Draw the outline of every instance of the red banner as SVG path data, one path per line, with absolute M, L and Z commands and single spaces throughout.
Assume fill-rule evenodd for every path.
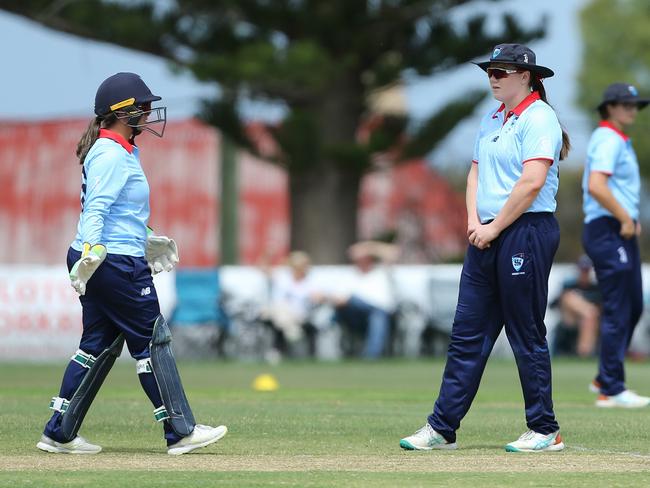
M 80 167 L 74 154 L 77 142 L 87 125 L 85 120 L 65 120 L 49 122 L 0 123 L 0 180 L 3 186 L 0 197 L 0 262 L 50 264 L 62 262 L 76 231 L 80 208 L 79 197 L 81 181 Z M 151 188 L 151 226 L 157 232 L 173 237 L 178 242 L 182 266 L 214 266 L 218 261 L 219 228 L 219 140 L 216 130 L 195 120 L 170 122 L 162 139 L 144 134 L 138 139 L 142 163 Z M 240 253 L 242 262 L 252 263 L 260 256 L 267 241 L 273 241 L 277 249 L 286 250 L 288 246 L 286 176 L 281 169 L 245 154 L 240 154 Z
M 80 167 L 74 153 L 76 145 L 89 121 L 76 119 L 41 122 L 0 122 L 0 249 L 0 263 L 21 264 L 58 264 L 64 261 L 67 249 L 75 234 L 80 210 Z M 195 120 L 170 121 L 162 139 L 145 134 L 138 138 L 142 163 L 151 188 L 151 226 L 156 232 L 173 237 L 179 245 L 182 266 L 204 267 L 217 265 L 219 259 L 220 155 L 219 137 L 216 130 Z M 465 244 L 465 214 L 463 197 L 454 192 L 446 181 L 421 160 L 395 168 L 369 174 L 363 181 L 359 212 L 359 237 L 365 240 L 392 233 L 403 247 L 405 262 L 434 262 L 462 254 Z M 262 257 L 283 255 L 289 250 L 289 235 L 287 177 L 283 169 L 240 151 L 239 156 L 239 254 L 241 264 L 257 264 Z

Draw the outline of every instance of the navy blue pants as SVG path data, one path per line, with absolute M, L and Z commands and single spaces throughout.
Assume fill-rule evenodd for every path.
M 624 358 L 634 331 L 643 311 L 643 299 L 640 256 L 637 238 L 625 239 L 620 235 L 620 222 L 612 217 L 602 217 L 585 224 L 583 235 L 583 246 L 593 263 L 602 297 L 602 316 L 600 326 L 601 342 L 598 374 L 597 379 L 601 386 L 601 393 L 608 395 L 615 395 L 625 390 Z
M 88 282 L 86 294 L 81 297 L 83 331 L 79 346 L 81 350 L 96 357 L 112 344 L 120 333 L 124 335 L 127 346 L 132 357 L 138 360 L 150 357 L 149 346 L 152 337 L 154 324 L 160 313 L 159 303 L 150 270 L 144 258 L 109 254 Z M 59 396 L 70 400 L 88 370 L 75 361 L 70 361 L 64 374 Z M 138 375 L 143 388 L 155 408 L 162 406 L 162 400 L 153 373 L 144 373 Z M 47 424 L 44 431 L 45 435 L 59 442 L 65 442 L 60 432 L 61 413 L 55 412 Z M 168 444 L 176 443 L 179 439 L 165 420 L 164 431 Z M 67 257 L 67 264 L 69 270 L 81 256 L 80 252 L 70 248 Z
M 355 296 L 351 296 L 345 304 L 336 308 L 335 316 L 335 320 L 348 326 L 353 329 L 365 331 L 366 335 L 366 339 L 363 353 L 363 357 L 367 359 L 375 359 L 380 357 L 384 351 L 386 343 L 390 330 L 390 316 L 388 312 L 375 306 L 371 305 Z
M 482 250 L 470 245 L 466 254 L 461 277 L 459 296 L 446 363 L 439 395 L 428 421 L 433 428 L 450 442 L 455 442 L 456 433 L 476 394 L 487 360 L 503 325 L 516 360 L 525 403 L 525 411 L 528 428 L 545 435 L 560 430 L 553 411 L 550 359 L 544 321 L 548 295 L 548 279 L 553 259 L 559 243 L 559 227 L 552 213 L 526 213 L 505 229 L 489 248 Z

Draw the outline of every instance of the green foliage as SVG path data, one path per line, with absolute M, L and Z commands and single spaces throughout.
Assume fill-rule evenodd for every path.
M 566 168 L 560 167 L 560 183 L 556 198 L 558 203 L 556 213 L 556 217 L 559 223 L 561 236 L 559 247 L 555 257 L 556 262 L 566 262 L 570 263 L 575 262 L 580 255 L 584 254 L 584 250 L 582 246 L 583 217 L 582 206 L 582 171 L 572 171 Z
M 579 103 L 592 117 L 595 125 L 599 118 L 595 108 L 599 103 L 606 85 L 616 82 L 628 82 L 636 85 L 642 96 L 650 96 L 650 28 L 650 3 L 646 0 L 592 0 L 583 10 L 581 16 L 581 24 L 584 43 L 584 62 L 579 76 L 580 88 Z M 645 177 L 650 176 L 650 139 L 646 136 L 650 128 L 650 115 L 647 110 L 639 113 L 636 125 L 629 130 L 637 153 L 642 173 Z
M 398 143 L 407 126 L 408 120 L 406 116 L 385 115 L 382 120 L 380 126 L 372 131 L 370 137 L 368 144 L 368 149 L 370 153 L 381 152 L 387 151 Z
M 237 111 L 236 102 L 234 98 L 227 96 L 223 96 L 220 100 L 204 101 L 203 105 L 199 114 L 199 118 L 205 122 L 211 125 L 222 128 L 222 131 L 230 137 L 233 142 L 240 146 L 253 150 L 251 142 L 245 133 L 245 129 L 242 124 Z
M 285 161 L 290 170 L 301 171 L 307 170 L 313 162 L 319 160 L 321 149 L 321 141 L 319 135 L 319 127 L 312 113 L 302 110 L 294 110 L 288 116 L 280 127 L 275 130 L 275 137 L 285 157 Z
M 406 147 L 403 154 L 404 159 L 415 157 L 426 153 L 445 137 L 458 123 L 468 116 L 486 95 L 485 91 L 476 91 L 467 94 L 461 99 L 451 101 L 444 107 L 427 120 L 416 132 L 412 137 Z
M 452 20 L 453 7 L 477 2 L 473 0 L 388 0 L 373 2 L 362 0 L 277 0 L 272 2 L 259 0 L 234 1 L 178 0 L 165 5 L 149 0 L 126 2 L 99 0 L 52 2 L 45 0 L 16 1 L 0 1 L 0 8 L 29 17 L 47 26 L 86 37 L 106 41 L 163 56 L 192 71 L 198 79 L 218 82 L 230 96 L 226 101 L 206 101 L 202 118 L 229 133 L 232 139 L 250 147 L 242 138 L 244 133 L 236 122 L 236 101 L 240 96 L 282 101 L 289 109 L 288 125 L 300 129 L 294 122 L 310 113 L 323 125 L 343 119 L 360 122 L 368 109 L 367 96 L 371 90 L 398 81 L 405 69 L 425 75 L 457 66 L 489 51 L 493 45 L 504 40 L 523 41 L 543 35 L 542 25 L 531 30 L 522 30 L 510 16 L 504 16 L 502 32 L 492 33 L 485 30 L 485 15 L 477 15 L 464 22 Z M 343 157 L 338 166 L 349 163 L 361 173 L 369 166 L 369 148 L 385 148 L 390 138 L 387 132 L 374 136 L 371 145 L 355 149 L 355 125 L 346 121 L 346 143 L 338 136 L 328 141 L 327 130 L 311 134 L 310 141 L 328 151 L 310 151 L 313 158 Z M 429 152 L 473 107 L 465 101 L 457 103 L 451 101 L 450 106 L 458 111 L 447 119 L 442 114 L 435 118 L 437 130 L 428 130 L 434 136 L 426 145 L 424 136 L 408 146 L 409 157 L 421 156 Z M 281 142 L 288 167 L 305 167 L 306 150 L 299 141 L 288 142 L 289 135 L 284 131 Z M 323 116 L 322 104 L 346 97 L 351 103 L 334 103 L 339 109 Z

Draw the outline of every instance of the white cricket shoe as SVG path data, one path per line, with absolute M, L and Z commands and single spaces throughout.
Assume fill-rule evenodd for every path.
M 642 408 L 650 405 L 650 397 L 641 396 L 630 390 L 625 390 L 617 395 L 609 396 L 601 394 L 596 401 L 596 406 L 606 408 L 618 407 L 621 408 Z
M 40 450 L 52 453 L 75 454 L 96 454 L 103 450 L 101 446 L 92 444 L 80 436 L 75 437 L 73 440 L 66 443 L 61 443 L 57 442 L 43 434 L 36 446 Z
M 563 450 L 565 446 L 559 433 L 559 431 L 549 434 L 543 434 L 530 430 L 520 436 L 519 439 L 506 445 L 504 449 L 508 452 L 532 452 L 555 451 L 559 451 Z
M 428 422 L 425 426 L 416 431 L 413 435 L 404 438 L 400 440 L 400 447 L 407 450 L 428 450 L 437 449 L 450 450 L 457 449 L 457 443 L 450 443 L 441 435 L 432 428 Z
M 168 446 L 168 454 L 173 455 L 179 455 L 184 454 L 199 448 L 204 447 L 216 442 L 226 435 L 227 431 L 227 427 L 222 425 L 217 427 L 213 427 L 199 424 L 197 424 L 191 434 L 183 438 L 175 444 Z

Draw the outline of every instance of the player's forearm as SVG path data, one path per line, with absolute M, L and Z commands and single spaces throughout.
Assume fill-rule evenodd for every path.
M 509 197 L 504 205 L 495 218 L 494 223 L 499 232 L 503 231 L 525 212 L 529 209 L 539 193 L 543 185 L 533 179 L 522 177 L 515 185 Z
M 622 223 L 631 219 L 631 218 L 627 212 L 614 196 L 605 181 L 604 185 L 601 181 L 594 181 L 590 180 L 588 189 L 591 196 L 603 207 L 607 210 L 618 220 Z
M 466 194 L 466 205 L 468 218 L 468 222 L 478 222 L 479 220 L 477 210 L 476 198 L 478 183 L 478 169 L 476 163 L 472 163 L 467 179 Z

